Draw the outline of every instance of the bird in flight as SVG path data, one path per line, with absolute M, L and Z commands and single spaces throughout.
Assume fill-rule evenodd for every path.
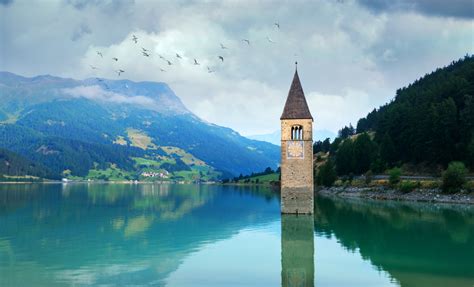
M 168 60 L 166 60 L 168 65 L 173 65 L 171 64 L 173 63 Z
M 126 72 L 125 71 L 121 69 L 120 69 L 116 71 L 119 77 L 121 74 L 122 73 Z
M 165 60 L 167 60 L 161 55 L 159 55 L 159 58 Z
M 225 47 L 221 42 L 220 44 L 221 48 L 223 49 L 227 49 L 229 48 Z
M 148 57 L 150 56 L 150 54 L 144 51 L 142 52 L 143 56 Z
M 101 52 L 100 51 L 96 51 L 97 55 L 98 55 L 103 58 L 103 56 Z
M 274 26 L 276 26 L 277 29 L 280 29 L 280 25 L 277 21 L 276 23 L 275 21 Z
M 150 51 L 142 47 L 142 51 L 145 52 L 147 52 Z
M 200 65 L 196 59 L 194 59 L 194 65 Z
M 182 57 L 177 53 L 176 52 L 176 57 L 180 59 L 182 59 Z
M 250 41 L 247 39 L 242 39 L 243 42 L 245 42 L 249 45 L 250 45 Z
M 224 62 L 224 60 L 223 56 L 218 56 L 219 59 L 223 62 Z
M 267 36 L 266 39 L 269 41 L 267 42 L 274 43 L 275 43 L 272 39 Z
M 132 41 L 136 42 L 134 43 L 137 44 L 137 42 L 138 38 L 134 35 L 132 37 Z
M 118 58 L 115 57 L 111 59 L 115 60 L 113 61 L 118 61 Z
M 208 67 L 207 66 L 208 73 L 212 73 L 215 71 L 213 70 Z
M 91 69 L 96 70 L 100 69 L 92 65 L 90 65 Z

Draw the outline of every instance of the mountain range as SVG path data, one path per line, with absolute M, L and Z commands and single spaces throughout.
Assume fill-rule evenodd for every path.
M 271 143 L 248 139 L 231 129 L 206 122 L 187 109 L 167 84 L 155 82 L 135 82 L 127 80 L 111 80 L 99 78 L 80 80 L 43 75 L 29 78 L 6 72 L 0 72 L 0 149 L 0 154 L 8 152 L 8 158 L 22 158 L 22 162 L 32 165 L 48 167 L 46 173 L 53 177 L 116 179 L 136 179 L 145 177 L 180 180 L 208 180 L 260 171 L 268 167 L 276 168 L 280 159 L 280 149 Z M 6 159 L 3 164 L 12 164 Z M 26 168 L 17 168 L 18 173 Z

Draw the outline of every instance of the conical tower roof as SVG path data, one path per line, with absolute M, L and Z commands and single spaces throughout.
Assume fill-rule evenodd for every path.
M 280 119 L 313 119 L 311 114 L 307 103 L 305 97 L 304 92 L 301 85 L 298 74 L 297 69 L 296 68 L 294 76 L 288 95 L 284 108 L 283 112 Z

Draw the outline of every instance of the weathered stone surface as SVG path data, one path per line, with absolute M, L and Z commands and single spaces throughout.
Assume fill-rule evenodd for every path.
M 281 140 L 283 141 L 287 141 L 291 140 L 291 127 L 296 125 L 300 125 L 303 126 L 303 140 L 311 141 L 312 143 L 312 120 L 310 119 L 293 119 L 291 120 L 281 120 Z
M 291 188 L 287 187 L 281 189 L 281 212 L 285 214 L 312 214 L 314 207 L 314 194 L 313 190 L 306 187 L 300 188 Z
M 313 213 L 313 164 L 312 141 L 312 120 L 304 120 L 281 120 L 282 135 L 281 148 L 281 213 Z M 303 156 L 294 158 L 288 155 L 288 146 L 291 141 L 291 126 L 300 125 L 303 127 Z

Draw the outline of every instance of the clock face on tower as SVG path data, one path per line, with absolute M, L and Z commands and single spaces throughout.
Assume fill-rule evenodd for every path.
M 302 141 L 288 141 L 287 150 L 287 158 L 290 159 L 303 159 L 304 157 L 304 142 Z

